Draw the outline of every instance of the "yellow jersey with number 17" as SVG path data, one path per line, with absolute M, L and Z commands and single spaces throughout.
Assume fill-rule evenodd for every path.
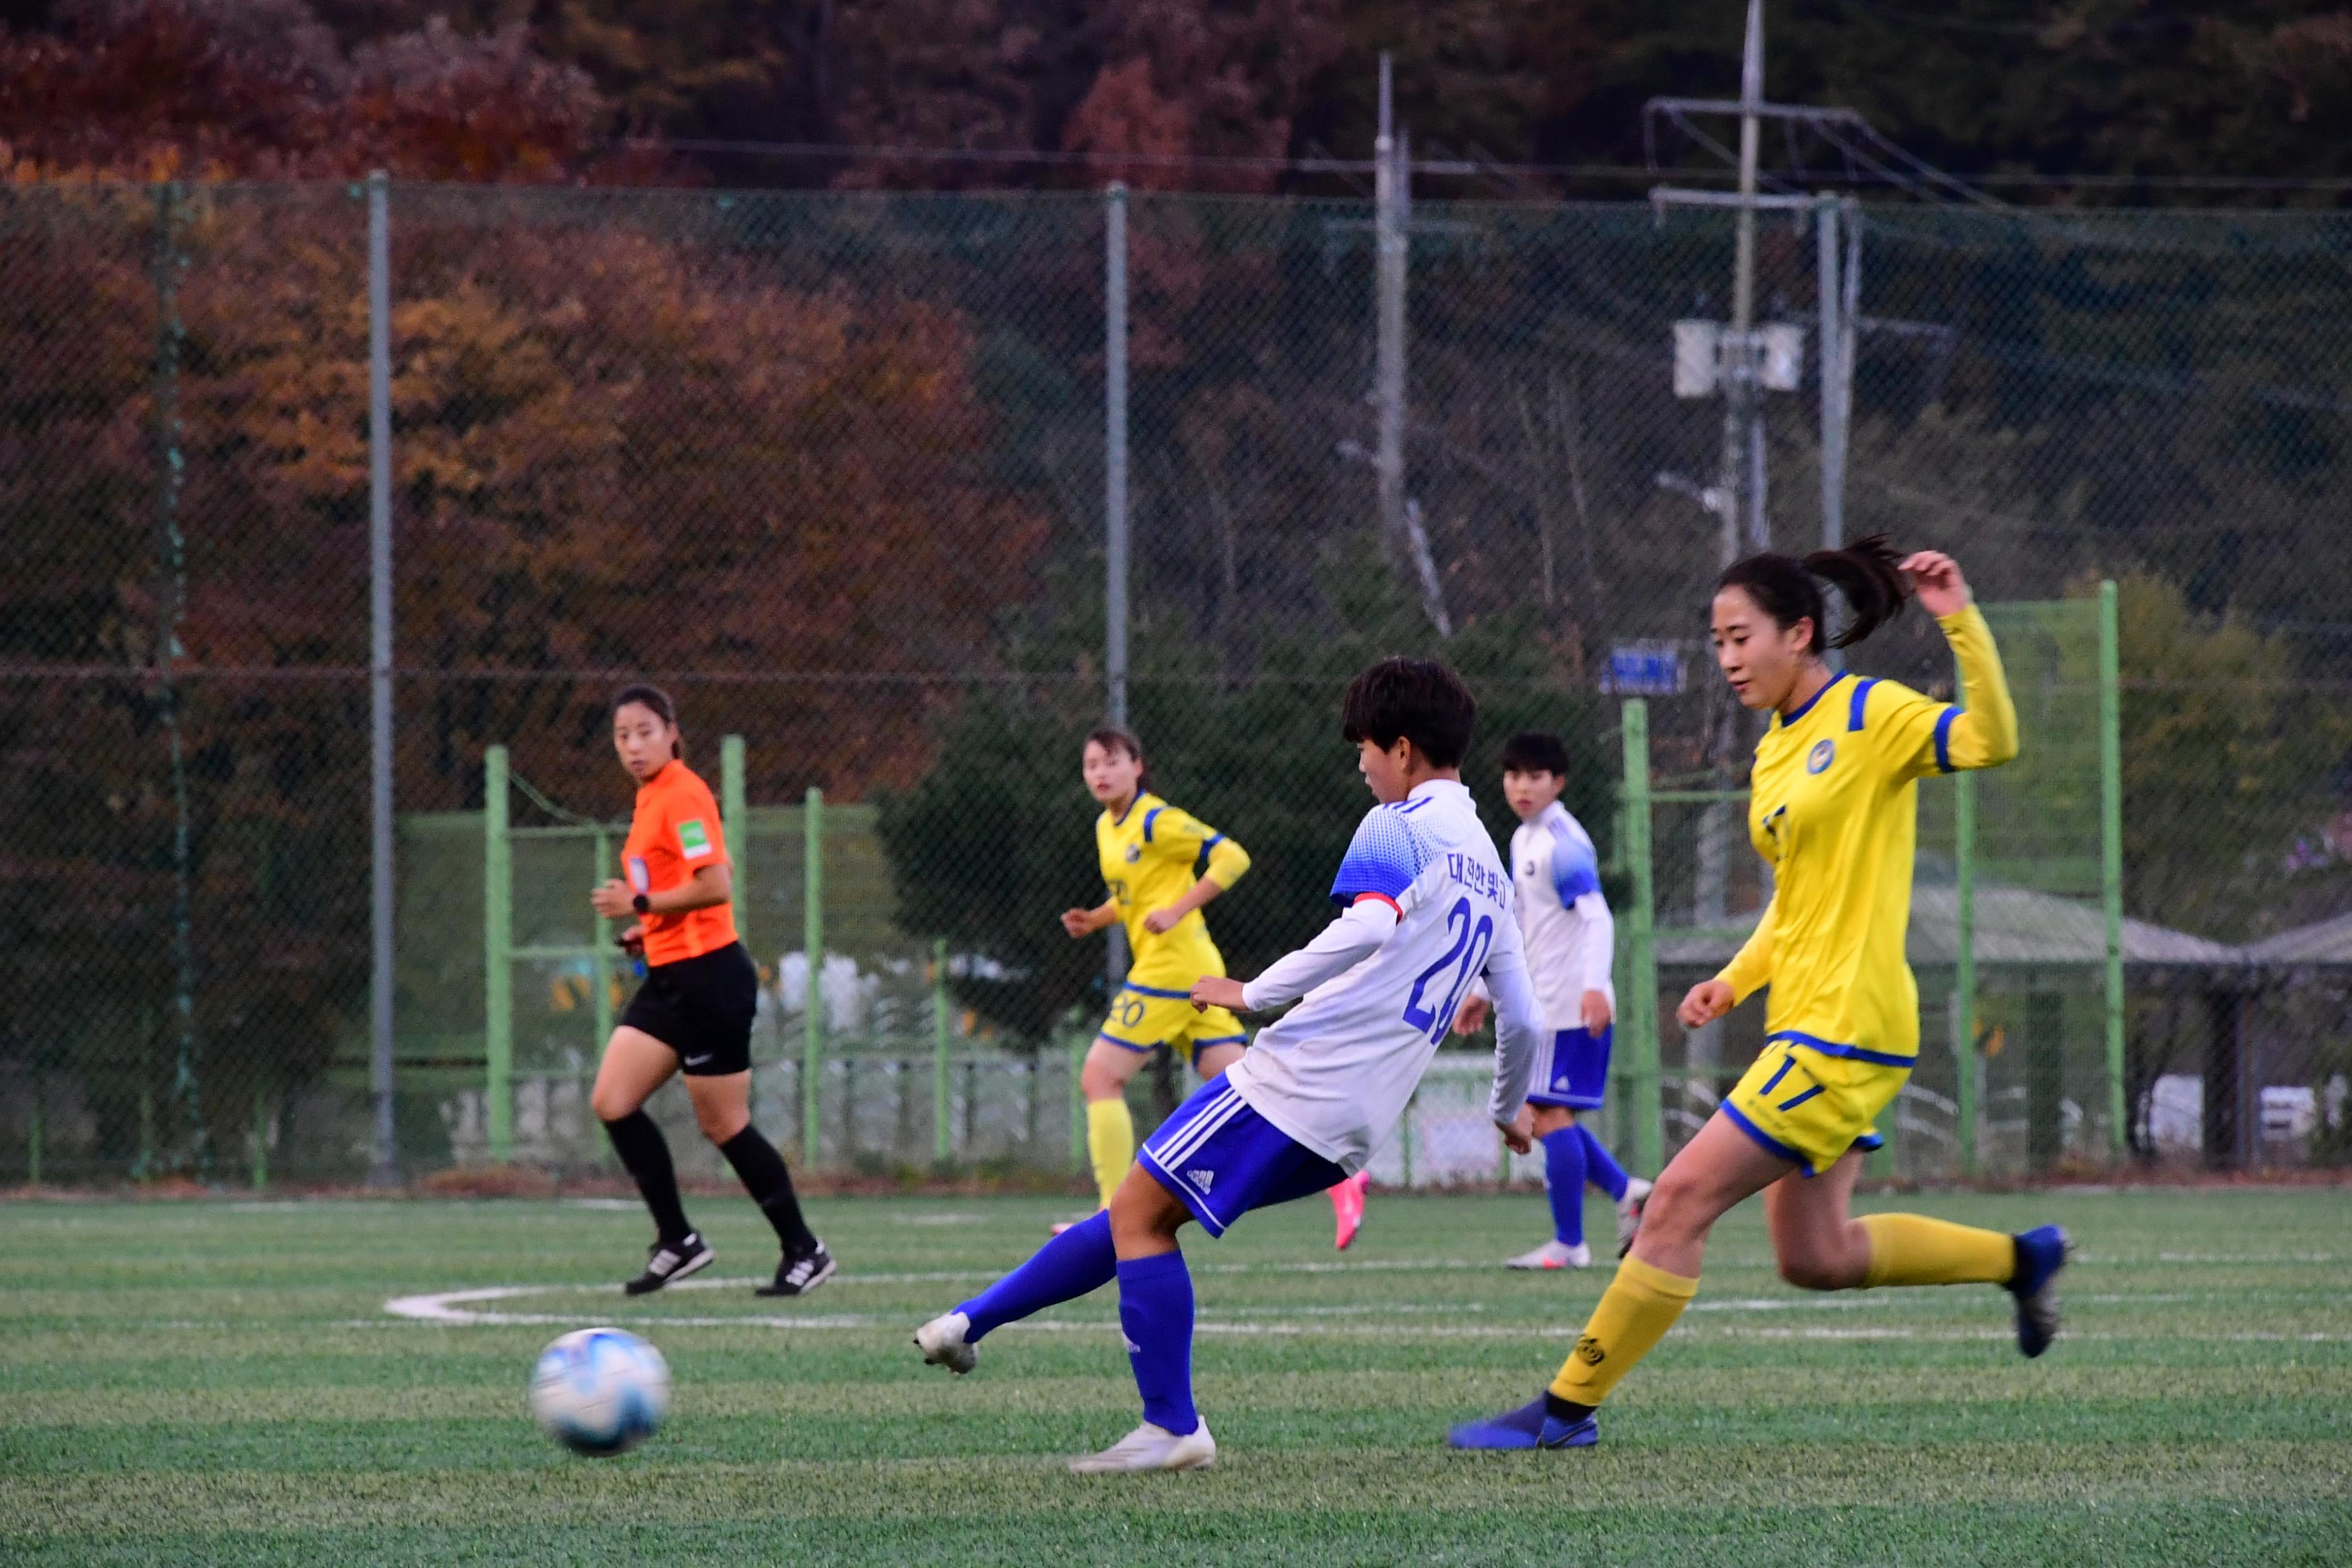
M 1965 706 L 1937 702 L 1894 681 L 1839 674 L 1796 713 L 1777 717 L 1757 748 L 1752 767 L 1749 822 L 1752 844 L 1774 869 L 1775 893 L 1749 940 L 1719 976 L 1740 1001 L 1768 983 L 1767 1039 L 1835 1058 L 1908 1068 L 1918 1050 L 1917 995 L 1905 952 L 1915 854 L 1917 780 L 1927 773 L 1997 766 L 2018 752 L 2018 723 L 1997 650 L 1981 613 L 1972 605 L 1937 621 L 1957 657 Z
M 1184 991 L 1199 977 L 1224 975 L 1225 968 L 1200 910 L 1194 910 L 1164 934 L 1152 934 L 1143 926 L 1146 916 L 1176 901 L 1204 874 L 1228 890 L 1248 868 L 1251 859 L 1239 845 L 1149 792 L 1139 794 L 1120 816 L 1104 811 L 1095 825 L 1100 867 L 1107 891 L 1127 931 L 1132 957 L 1129 978 L 1132 983 Z

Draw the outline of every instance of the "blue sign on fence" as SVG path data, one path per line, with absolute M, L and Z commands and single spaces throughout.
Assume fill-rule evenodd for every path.
M 1601 688 L 1605 693 L 1622 696 L 1673 696 L 1685 689 L 1682 651 L 1677 644 L 1660 642 L 1637 642 L 1614 645 Z

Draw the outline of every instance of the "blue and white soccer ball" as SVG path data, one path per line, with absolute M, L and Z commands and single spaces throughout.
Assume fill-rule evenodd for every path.
M 530 1390 L 531 1412 L 543 1431 L 577 1453 L 603 1456 L 623 1453 L 656 1431 L 668 1413 L 671 1378 L 665 1360 L 651 1343 L 617 1328 L 599 1327 L 567 1332 L 545 1348 L 535 1365 Z

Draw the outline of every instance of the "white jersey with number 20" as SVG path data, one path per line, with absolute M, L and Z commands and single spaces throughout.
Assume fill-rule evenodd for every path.
M 1279 1006 L 1309 985 L 1297 1008 L 1264 1029 L 1225 1077 L 1243 1101 L 1291 1139 L 1352 1173 L 1393 1129 L 1473 981 L 1484 973 L 1496 999 L 1498 1035 L 1496 1102 L 1506 1118 L 1523 1098 L 1542 1035 L 1512 904 L 1513 885 L 1465 786 L 1438 779 L 1419 784 L 1405 800 L 1374 807 L 1360 824 L 1330 892 L 1343 910 L 1374 900 L 1388 909 L 1364 910 L 1365 935 L 1351 935 L 1346 915 L 1313 944 L 1272 966 L 1244 990 L 1252 1011 Z

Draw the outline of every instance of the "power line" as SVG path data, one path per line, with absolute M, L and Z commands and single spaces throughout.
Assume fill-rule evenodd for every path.
M 695 139 L 624 138 L 607 144 L 627 150 L 831 162 L 878 162 L 1050 167 L 1106 166 L 1267 174 L 1365 175 L 1374 171 L 1374 161 L 1332 157 L 1087 152 L 925 147 Z M 2352 191 L 2352 175 L 2283 176 L 2209 174 L 2053 173 L 2022 170 L 1947 176 L 1972 185 L 2020 189 L 2147 189 L 2334 194 Z M 1479 158 L 1415 161 L 1415 175 L 1468 178 L 1499 176 L 1612 182 L 1648 184 L 1662 171 L 1638 164 L 1522 162 Z M 1793 168 L 1777 174 L 1785 182 L 1902 189 L 1914 180 L 1898 173 L 1843 167 L 1834 169 Z M 1678 179 L 1729 179 L 1728 171 L 1702 167 L 1673 171 Z

